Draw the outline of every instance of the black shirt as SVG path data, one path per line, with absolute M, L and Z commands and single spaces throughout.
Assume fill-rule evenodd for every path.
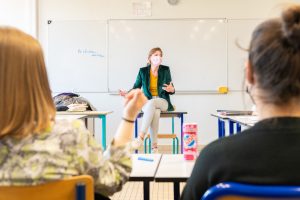
M 192 200 L 199 200 L 208 188 L 221 182 L 232 181 L 241 183 L 266 184 L 270 185 L 274 184 L 289 185 L 300 185 L 300 118 L 293 117 L 269 118 L 258 122 L 255 126 L 235 135 L 216 140 L 205 147 L 201 152 L 196 162 L 192 173 L 182 194 L 181 199 Z

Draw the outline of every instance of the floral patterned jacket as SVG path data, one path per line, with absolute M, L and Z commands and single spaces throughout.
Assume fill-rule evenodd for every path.
M 107 196 L 111 195 L 115 192 L 121 190 L 123 184 L 128 180 L 131 170 L 132 164 L 130 158 L 130 145 L 115 148 L 112 144 L 104 153 L 91 134 L 85 127 L 82 121 L 78 120 L 73 121 L 65 120 L 58 120 L 49 131 L 39 134 L 32 134 L 23 138 L 15 138 L 10 136 L 6 136 L 0 139 L 0 185 L 34 185 L 57 180 L 72 176 L 84 174 L 91 175 L 94 179 L 95 191 L 103 195 Z

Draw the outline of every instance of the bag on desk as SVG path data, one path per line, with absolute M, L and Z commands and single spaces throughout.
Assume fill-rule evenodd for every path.
M 80 97 L 80 95 L 73 93 L 62 93 L 53 97 L 54 102 L 57 111 L 68 111 L 66 110 L 75 111 L 77 110 L 72 110 L 73 107 L 74 109 L 74 105 L 78 105 L 75 107 L 79 108 L 79 107 L 81 108 L 80 111 L 90 110 L 95 111 L 96 109 L 88 100 L 82 97 Z M 82 106 L 79 105 L 82 104 Z

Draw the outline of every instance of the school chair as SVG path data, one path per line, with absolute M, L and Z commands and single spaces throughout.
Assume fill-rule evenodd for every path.
M 158 138 L 168 139 L 172 139 L 172 153 L 174 154 L 178 154 L 179 150 L 179 140 L 176 134 L 175 133 L 175 119 L 176 117 L 180 119 L 180 123 L 181 137 L 182 138 L 183 132 L 182 127 L 184 119 L 184 114 L 187 114 L 187 112 L 183 111 L 165 111 L 161 112 L 161 118 L 170 118 L 172 119 L 172 123 L 171 127 L 172 129 L 172 133 L 168 133 L 164 134 L 162 133 L 158 133 Z M 148 133 L 145 137 L 144 144 L 144 153 L 151 152 L 151 142 L 149 134 Z M 138 119 L 142 117 L 143 116 L 143 112 L 140 112 L 138 115 L 136 120 L 135 121 L 135 137 L 139 136 L 138 135 Z M 182 149 L 183 143 L 182 139 L 181 138 L 181 154 L 183 151 L 183 147 Z M 148 149 L 147 147 L 148 145 Z
M 223 182 L 225 183 L 220 183 L 208 189 L 200 200 L 259 200 L 279 200 L 300 199 L 300 186 L 294 186 L 272 185 L 264 185 L 244 184 L 232 182 Z
M 158 139 L 172 139 L 173 141 L 172 150 L 173 154 L 178 154 L 179 150 L 179 142 L 178 138 L 175 133 L 168 133 L 170 134 L 166 133 L 166 134 L 159 133 L 157 136 Z M 151 145 L 152 147 L 151 143 L 150 134 L 147 134 L 144 140 L 144 151 L 145 155 L 147 153 L 151 153 Z M 147 148 L 148 146 L 148 150 L 147 152 Z
M 0 200 L 94 200 L 94 190 L 93 177 L 86 175 L 79 175 L 81 176 L 76 176 L 57 181 L 55 181 L 43 184 L 31 186 L 0 186 Z

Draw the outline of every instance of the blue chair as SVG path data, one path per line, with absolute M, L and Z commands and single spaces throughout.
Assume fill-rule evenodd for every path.
M 243 184 L 231 182 L 223 182 L 225 183 L 220 183 L 208 189 L 200 200 L 255 200 L 260 199 L 258 200 L 266 199 L 270 200 L 272 199 L 277 200 L 281 199 L 281 200 L 285 199 L 286 200 L 291 199 L 295 200 L 296 199 L 300 199 L 300 186 L 293 186 L 271 185 L 263 185 Z

